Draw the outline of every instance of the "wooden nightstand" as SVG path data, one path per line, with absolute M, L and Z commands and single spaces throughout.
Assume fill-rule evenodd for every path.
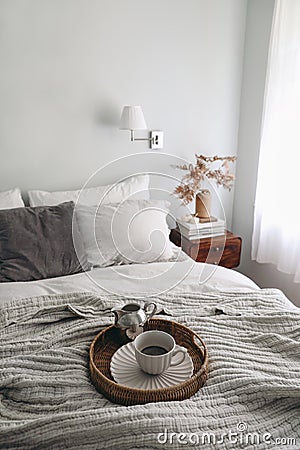
M 233 268 L 238 266 L 240 262 L 240 259 L 242 240 L 241 238 L 228 231 L 227 231 L 225 236 L 219 236 L 211 238 L 205 238 L 194 240 L 189 240 L 183 236 L 181 236 L 179 229 L 177 228 L 171 230 L 170 239 L 175 245 L 182 247 L 183 251 L 189 255 L 193 259 L 198 262 L 204 262 L 218 265 L 229 268 Z

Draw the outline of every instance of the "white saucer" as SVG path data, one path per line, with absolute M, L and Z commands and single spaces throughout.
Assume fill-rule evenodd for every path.
M 113 355 L 110 366 L 112 376 L 116 382 L 125 386 L 140 389 L 148 389 L 146 390 L 164 388 L 184 382 L 192 376 L 193 370 L 193 363 L 191 358 L 187 353 L 184 361 L 177 366 L 170 367 L 160 375 L 151 375 L 146 373 L 141 370 L 136 361 L 135 356 L 134 343 L 131 342 L 119 348 Z M 182 357 L 180 353 L 175 355 L 173 361 Z

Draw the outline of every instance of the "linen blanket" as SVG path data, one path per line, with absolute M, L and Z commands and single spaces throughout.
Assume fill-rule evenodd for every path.
M 300 448 L 300 310 L 291 306 L 279 290 L 263 290 L 245 294 L 234 293 L 162 295 L 154 299 L 160 307 L 173 313 L 171 319 L 190 327 L 206 341 L 209 353 L 209 375 L 206 385 L 196 394 L 186 401 L 157 403 L 127 407 L 111 403 L 96 391 L 89 378 L 88 353 L 90 343 L 103 326 L 113 323 L 113 318 L 105 314 L 109 307 L 125 304 L 126 300 L 115 296 L 96 297 L 90 293 L 46 296 L 11 301 L 0 308 L 0 448 L 99 449 L 157 449 L 204 448 L 222 449 L 241 448 L 245 449 Z

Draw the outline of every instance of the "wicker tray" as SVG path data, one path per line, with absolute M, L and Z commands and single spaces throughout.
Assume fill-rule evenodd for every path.
M 203 385 L 207 378 L 207 374 L 208 354 L 206 346 L 202 339 L 190 329 L 178 323 L 168 320 L 154 318 L 156 319 L 150 319 L 144 327 L 145 331 L 150 330 L 159 330 L 167 332 L 173 336 L 177 344 L 186 347 L 195 367 L 191 378 L 184 382 L 167 388 L 148 390 L 130 388 L 116 383 L 113 379 L 110 370 L 110 364 L 112 356 L 118 348 L 130 341 L 121 330 L 113 325 L 106 328 L 97 335 L 90 346 L 90 372 L 92 381 L 96 388 L 100 392 L 112 402 L 127 405 L 143 404 L 151 402 L 172 401 L 182 400 L 190 397 L 198 391 Z M 196 341 L 200 341 L 200 346 Z

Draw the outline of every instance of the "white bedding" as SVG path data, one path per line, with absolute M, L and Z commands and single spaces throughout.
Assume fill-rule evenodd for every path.
M 91 291 L 99 294 L 105 292 L 134 297 L 147 297 L 171 290 L 175 292 L 183 291 L 189 292 L 236 291 L 250 291 L 258 289 L 257 285 L 247 277 L 235 271 L 218 266 L 195 262 L 189 258 L 184 261 L 129 265 L 95 269 L 89 272 L 69 276 L 29 282 L 7 283 L 0 284 L 0 302 L 13 298 L 21 298 L 49 294 L 54 294 L 83 291 Z

